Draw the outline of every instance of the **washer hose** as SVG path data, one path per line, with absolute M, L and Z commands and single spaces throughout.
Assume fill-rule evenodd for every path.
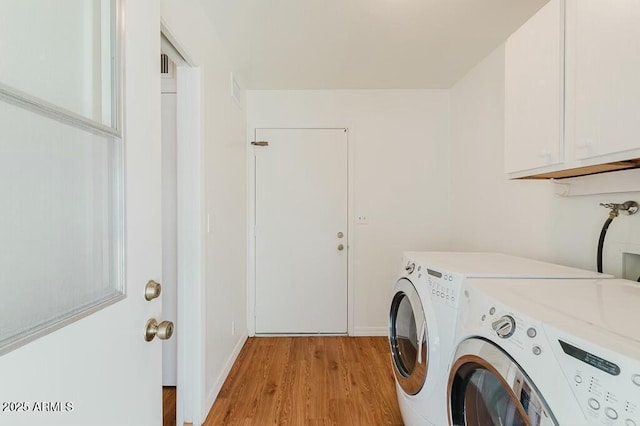
M 609 226 L 613 220 L 619 215 L 620 211 L 624 212 L 627 215 L 632 215 L 636 213 L 640 210 L 640 205 L 634 201 L 627 201 L 621 204 L 615 203 L 600 203 L 600 206 L 610 209 L 609 217 L 604 224 L 601 231 L 598 244 L 597 259 L 597 271 L 601 274 L 603 271 L 603 249 L 605 237 Z M 640 276 L 637 281 L 640 282 Z
M 609 226 L 613 220 L 617 215 L 610 214 L 610 215 L 605 222 L 602 228 L 599 239 L 597 253 L 597 272 L 602 273 L 603 271 L 603 248 L 606 235 Z

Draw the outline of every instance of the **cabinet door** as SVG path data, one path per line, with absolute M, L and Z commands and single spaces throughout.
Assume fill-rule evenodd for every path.
M 569 0 L 568 5 L 568 41 L 572 47 L 567 77 L 569 83 L 574 85 L 575 116 L 571 123 L 574 127 L 574 157 L 578 160 L 640 148 L 640 24 L 640 3 L 636 0 L 617 0 L 612 2 L 599 0 Z
M 505 172 L 513 172 L 527 170 L 559 163 L 563 161 L 564 67 L 564 0 L 552 0 L 511 36 L 506 42 L 505 61 Z

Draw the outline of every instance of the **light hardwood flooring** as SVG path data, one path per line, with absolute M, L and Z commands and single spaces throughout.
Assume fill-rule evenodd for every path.
M 397 403 L 387 341 L 385 337 L 260 337 L 248 339 L 220 392 L 206 421 L 205 426 L 232 425 L 293 425 L 379 426 L 403 424 Z
M 176 426 L 176 387 L 163 387 L 163 426 Z

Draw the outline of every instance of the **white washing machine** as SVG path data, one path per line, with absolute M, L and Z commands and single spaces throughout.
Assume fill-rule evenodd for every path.
M 494 253 L 418 252 L 408 252 L 404 254 L 400 276 L 395 286 L 391 303 L 389 319 L 389 337 L 399 405 L 406 426 L 423 425 L 441 426 L 447 423 L 446 393 L 449 365 L 455 348 L 454 337 L 461 289 L 465 280 L 472 277 L 497 278 L 579 278 L 609 277 L 598 273 L 522 258 Z
M 513 280 L 473 279 L 466 282 L 462 303 L 466 306 L 458 322 L 457 346 L 449 374 L 447 396 L 450 425 L 463 426 L 522 425 L 559 425 L 640 426 L 640 285 L 632 281 L 615 279 L 597 280 Z

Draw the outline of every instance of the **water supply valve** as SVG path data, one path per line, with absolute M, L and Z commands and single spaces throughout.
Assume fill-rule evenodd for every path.
M 600 205 L 611 210 L 610 216 L 615 217 L 619 216 L 620 211 L 627 215 L 633 215 L 638 211 L 639 207 L 638 203 L 634 201 L 627 201 L 621 204 L 615 203 L 600 203 Z

